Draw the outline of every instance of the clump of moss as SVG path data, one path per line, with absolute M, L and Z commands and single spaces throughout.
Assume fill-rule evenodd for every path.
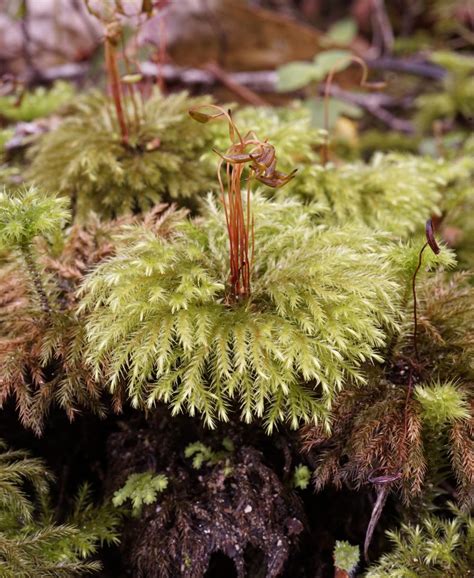
M 196 205 L 195 196 L 209 190 L 213 181 L 213 164 L 202 162 L 201 155 L 211 147 L 209 131 L 193 122 L 187 114 L 188 109 L 199 104 L 209 102 L 208 98 L 191 99 L 184 93 L 164 97 L 157 91 L 139 107 L 129 99 L 123 100 L 130 120 L 128 143 L 123 143 L 113 107 L 106 97 L 97 93 L 88 95 L 75 104 L 73 113 L 65 119 L 57 129 L 44 136 L 31 151 L 32 165 L 27 177 L 46 190 L 55 191 L 72 198 L 76 213 L 82 220 L 92 211 L 107 218 L 148 209 L 157 201 L 174 199 L 187 204 Z
M 251 297 L 234 303 L 228 301 L 228 241 L 223 210 L 210 201 L 203 220 L 178 223 L 173 239 L 161 239 L 138 228 L 117 256 L 97 268 L 83 287 L 83 306 L 88 310 L 89 360 L 114 389 L 125 379 L 132 403 L 137 406 L 152 406 L 160 400 L 168 402 L 175 412 L 201 413 L 210 426 L 217 419 L 228 420 L 238 402 L 244 421 L 263 417 L 269 430 L 283 420 L 295 427 L 302 421 L 326 420 L 332 400 L 347 378 L 362 380 L 361 361 L 378 359 L 377 351 L 385 341 L 384 328 L 394 323 L 399 287 L 393 278 L 383 239 L 364 228 L 316 227 L 311 210 L 294 201 L 274 202 L 258 197 L 253 204 L 255 219 L 255 241 Z
M 295 186 L 294 191 L 306 201 L 315 202 L 324 209 L 324 222 L 330 224 L 340 224 L 352 222 L 362 223 L 371 227 L 394 233 L 397 238 L 407 238 L 412 234 L 433 214 L 439 214 L 439 204 L 441 200 L 441 186 L 444 180 L 433 173 L 431 162 L 419 157 L 392 153 L 387 155 L 376 154 L 369 164 L 358 162 L 337 166 L 330 164 L 325 166 L 317 165 L 311 167 L 306 175 Z M 286 195 L 284 188 L 281 195 Z
M 451 518 L 432 515 L 424 517 L 420 524 L 403 524 L 400 530 L 387 532 L 392 544 L 392 551 L 383 555 L 377 564 L 371 566 L 367 574 L 367 578 L 407 578 L 416 576 L 418 578 L 442 578 L 446 576 L 467 577 L 471 575 L 474 564 L 474 521 L 471 516 L 462 513 L 454 508 L 454 514 Z
M 447 72 L 442 82 L 442 90 L 420 96 L 417 100 L 417 106 L 418 110 L 416 120 L 421 130 L 432 132 L 434 121 L 442 121 L 449 124 L 459 121 L 465 125 L 474 115 L 474 65 L 470 56 L 448 51 L 438 51 L 431 54 L 431 60 L 445 68 Z
M 442 207 L 443 213 L 443 219 L 439 230 L 447 242 L 456 250 L 461 269 L 474 270 L 474 137 L 469 137 L 454 157 L 438 163 L 434 169 L 438 171 L 444 182 Z
M 100 545 L 118 542 L 118 526 L 121 520 L 110 504 L 97 507 L 93 505 L 91 488 L 86 485 L 82 486 L 75 500 L 73 510 L 64 523 L 59 523 L 51 501 L 51 487 L 52 475 L 41 460 L 31 458 L 26 451 L 9 449 L 0 441 L 0 575 L 5 578 L 29 578 L 35 576 L 62 578 L 93 573 L 101 569 L 101 564 L 93 559 Z
M 15 94 L 0 97 L 0 117 L 12 122 L 29 122 L 39 118 L 48 116 L 72 101 L 75 95 L 75 91 L 72 85 L 63 81 L 58 81 L 49 89 L 42 87 L 38 87 L 30 91 L 26 91 L 22 94 Z

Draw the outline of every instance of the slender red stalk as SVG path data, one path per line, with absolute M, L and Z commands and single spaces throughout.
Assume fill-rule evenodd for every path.
M 227 111 L 216 105 L 206 105 L 193 108 L 189 112 L 190 116 L 198 122 L 205 123 L 218 118 L 225 118 L 228 123 L 231 145 L 225 154 L 218 153 L 221 159 L 218 165 L 217 172 L 229 241 L 229 288 L 228 299 L 233 303 L 251 296 L 251 279 L 254 257 L 255 226 L 251 208 L 251 194 L 250 181 L 254 178 L 271 187 L 282 186 L 292 179 L 296 171 L 286 174 L 276 171 L 276 159 L 274 147 L 266 141 L 260 141 L 252 131 L 243 138 L 232 118 L 231 111 Z M 249 165 L 250 173 L 244 202 L 241 186 L 245 165 Z M 222 180 L 221 171 L 224 161 L 226 165 L 226 183 Z M 210 114 L 202 112 L 203 107 L 217 112 Z
M 360 83 L 361 87 L 372 89 L 379 89 L 384 87 L 385 83 L 381 82 L 369 83 L 368 78 L 369 71 L 367 65 L 363 59 L 354 55 L 349 56 L 345 56 L 336 62 L 327 77 L 324 87 L 324 128 L 326 132 L 325 141 L 322 147 L 321 156 L 322 164 L 325 165 L 329 160 L 329 104 L 330 90 L 332 86 L 335 74 L 340 70 L 340 66 L 344 64 L 355 63 L 361 67 L 362 75 Z
M 419 271 L 421 267 L 422 261 L 423 252 L 427 247 L 429 243 L 425 243 L 420 251 L 419 256 L 418 264 L 413 276 L 412 281 L 413 307 L 413 318 L 414 322 L 413 339 L 413 343 L 415 354 L 416 359 L 419 360 L 419 355 L 418 351 L 417 338 L 418 320 L 417 315 L 417 305 L 416 282 L 416 278 Z
M 118 68 L 115 42 L 106 35 L 105 44 L 105 60 L 108 77 L 108 81 L 110 90 L 114 104 L 120 129 L 123 144 L 128 144 L 129 138 L 129 134 L 122 101 L 122 89 L 119 71 Z

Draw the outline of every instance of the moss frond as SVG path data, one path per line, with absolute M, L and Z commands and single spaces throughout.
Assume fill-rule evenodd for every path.
M 42 461 L 30 457 L 26 452 L 9 450 L 3 443 L 0 450 L 0 576 L 7 578 L 34 578 L 38 576 L 63 577 L 80 576 L 100 569 L 102 565 L 90 559 L 97 551 L 99 545 L 116 542 L 119 519 L 110 506 L 95 507 L 92 503 L 89 490 L 86 486 L 79 492 L 74 513 L 65 524 L 57 524 L 49 501 L 51 475 Z
M 469 407 L 466 397 L 457 385 L 452 382 L 442 383 L 436 382 L 429 385 L 420 385 L 415 388 L 415 396 L 421 406 L 423 420 L 432 427 L 441 427 L 447 424 L 451 424 L 456 421 L 469 419 L 470 416 Z
M 4 404 L 10 397 L 14 398 L 20 419 L 24 425 L 41 434 L 44 419 L 52 404 L 59 404 L 72 420 L 79 407 L 86 407 L 99 412 L 103 412 L 100 402 L 101 387 L 94 380 L 82 361 L 83 326 L 75 313 L 75 300 L 73 296 L 75 287 L 87 268 L 111 252 L 110 244 L 104 232 L 103 239 L 92 222 L 90 230 L 73 230 L 70 237 L 63 240 L 62 228 L 69 215 L 66 199 L 44 195 L 33 189 L 26 189 L 15 194 L 4 194 L 0 199 L 0 238 L 3 245 L 11 249 L 0 271 L 0 373 L 0 405 Z M 47 239 L 55 241 L 54 246 L 65 246 L 53 259 Z
M 58 81 L 49 89 L 42 87 L 38 87 L 33 90 L 24 92 L 23 94 L 17 94 L 0 97 L 0 116 L 9 121 L 16 122 L 22 121 L 29 122 L 39 118 L 48 116 L 73 100 L 75 93 L 73 86 L 65 81 Z
M 451 278 L 442 272 L 434 276 L 426 277 L 419 288 L 418 339 L 419 360 L 414 359 L 413 340 L 413 319 L 410 309 L 402 328 L 399 345 L 386 361 L 385 367 L 369 373 L 368 385 L 363 388 L 348 388 L 339 395 L 332 409 L 333 429 L 329 433 L 321 427 L 307 427 L 303 434 L 303 445 L 308 450 L 314 450 L 316 465 L 314 481 L 318 490 L 329 484 L 361 487 L 366 484 L 377 483 L 379 479 L 402 491 L 406 502 L 428 491 L 428 482 L 435 485 L 455 476 L 457 483 L 457 497 L 460 503 L 468 508 L 472 500 L 472 490 L 474 482 L 472 362 L 472 289 L 465 274 L 454 274 Z
M 334 397 L 346 378 L 363 380 L 360 363 L 378 359 L 377 349 L 385 343 L 384 328 L 394 323 L 398 286 L 391 278 L 389 261 L 379 251 L 380 239 L 366 230 L 348 227 L 327 229 L 315 226 L 311 213 L 298 203 L 290 201 L 276 203 L 257 198 L 253 204 L 255 219 L 255 246 L 252 298 L 232 306 L 226 302 L 227 260 L 227 239 L 223 211 L 210 200 L 205 219 L 179 224 L 172 240 L 158 238 L 149 231 L 137 228 L 134 236 L 117 256 L 101 266 L 88 278 L 82 291 L 82 308 L 88 311 L 89 360 L 100 377 L 103 371 L 113 390 L 124 380 L 133 404 L 137 406 L 153 406 L 159 399 L 169 404 L 175 412 L 201 413 L 208 425 L 213 426 L 216 418 L 229 420 L 232 402 L 239 402 L 243 421 L 263 417 L 269 431 L 280 421 L 288 421 L 294 428 L 302 421 L 325 420 Z
M 334 549 L 334 563 L 335 567 L 346 572 L 348 576 L 352 575 L 360 560 L 360 550 L 358 546 L 354 546 L 346 541 L 336 541 Z
M 472 328 L 474 327 L 474 289 L 471 283 L 472 275 L 467 272 L 451 274 L 440 272 L 433 276 L 420 279 L 417 295 L 419 313 L 418 334 L 418 346 L 421 357 L 428 365 L 432 374 L 441 376 L 445 379 L 460 380 L 470 383 L 474 378 L 474 337 Z M 413 330 L 412 313 L 408 311 L 402 324 L 397 349 L 402 355 L 411 355 L 413 348 L 412 338 Z
M 116 235 L 119 229 L 125 237 L 140 224 L 152 234 L 168 237 L 178 221 L 183 219 L 185 211 L 177 211 L 172 207 L 159 205 L 143 218 L 132 218 L 103 222 L 92 216 L 87 227 L 76 225 L 64 232 L 52 247 L 41 237 L 33 239 L 25 261 L 23 251 L 10 253 L 0 271 L 0 406 L 13 398 L 22 424 L 34 430 L 38 435 L 42 433 L 45 418 L 53 405 L 63 409 L 71 421 L 84 409 L 104 416 L 103 385 L 95 379 L 84 361 L 85 338 L 84 320 L 77 312 L 78 300 L 76 292 L 85 275 L 99 263 L 113 255 L 116 249 Z M 46 223 L 44 230 L 35 229 L 34 211 L 26 204 L 25 212 L 32 215 L 27 233 L 19 233 L 20 240 L 50 229 L 55 232 L 58 220 L 53 217 L 65 200 L 46 197 L 46 205 L 41 204 L 43 197 L 39 196 L 36 204 L 31 201 L 35 210 L 51 208 L 49 214 L 54 223 Z M 111 401 L 115 410 L 121 410 L 122 392 L 118 391 Z M 10 215 L 13 221 L 21 224 L 25 214 L 13 211 Z
M 376 565 L 372 566 L 366 574 L 367 578 L 441 578 L 447 576 L 471 576 L 474 565 L 474 522 L 470 516 L 454 511 L 455 515 L 452 519 L 435 516 L 426 517 L 420 525 L 407 524 L 402 526 L 400 530 L 387 533 L 393 544 L 393 549 L 390 553 L 383 555 Z
M 132 474 L 128 477 L 123 487 L 116 491 L 113 498 L 113 504 L 117 507 L 122 505 L 129 500 L 132 504 L 132 513 L 136 516 L 140 514 L 141 510 L 144 505 L 149 505 L 155 502 L 157 498 L 157 494 L 161 493 L 168 487 L 168 479 L 164 474 L 154 475 L 152 471 Z
M 70 217 L 67 200 L 44 194 L 34 187 L 30 187 L 11 192 L 4 191 L 0 193 L 0 247 L 8 249 L 20 249 L 31 244 L 34 238 L 40 235 L 45 238 L 49 239 L 58 235 Z
M 431 162 L 415 156 L 391 153 L 386 155 L 376 154 L 369 164 L 358 162 L 345 164 L 337 167 L 331 164 L 324 166 L 313 165 L 306 175 L 295 183 L 293 191 L 306 201 L 316 202 L 325 208 L 325 222 L 339 224 L 356 221 L 380 230 L 386 230 L 403 239 L 418 230 L 432 214 L 439 214 L 439 206 L 441 199 L 441 186 L 444 181 L 433 172 Z M 286 195 L 286 188 L 280 194 Z

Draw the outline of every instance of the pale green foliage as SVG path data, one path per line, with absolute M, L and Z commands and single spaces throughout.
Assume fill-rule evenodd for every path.
M 204 463 L 209 464 L 215 463 L 216 456 L 212 449 L 201 442 L 194 442 L 186 447 L 184 452 L 186 458 L 193 458 L 192 463 L 194 469 L 200 469 Z
M 168 487 L 168 477 L 162 474 L 156 475 L 152 472 L 145 472 L 132 474 L 128 477 L 124 486 L 115 492 L 112 502 L 114 506 L 119 507 L 129 500 L 132 505 L 132 511 L 133 515 L 139 515 L 143 506 L 153 504 L 156 500 L 158 494 L 163 492 Z
M 353 41 L 357 34 L 357 22 L 351 18 L 345 18 L 337 21 L 333 24 L 325 34 L 324 43 L 333 43 L 341 45 L 349 45 Z
M 97 562 L 87 560 L 96 553 L 100 544 L 116 542 L 119 519 L 110 506 L 94 507 L 91 501 L 90 491 L 86 485 L 80 491 L 72 514 L 65 524 L 58 525 L 55 521 L 52 507 L 49 503 L 49 484 L 51 477 L 41 460 L 30 458 L 26 452 L 9 450 L 2 444 L 0 452 L 0 575 L 5 578 L 72 577 L 99 570 L 101 565 Z
M 311 471 L 307 466 L 300 464 L 295 469 L 293 473 L 293 483 L 294 487 L 305 490 L 307 488 L 311 480 Z
M 224 438 L 222 444 L 224 449 L 219 451 L 215 451 L 201 442 L 195 442 L 187 446 L 184 453 L 186 458 L 193 458 L 192 464 L 194 469 L 200 469 L 204 464 L 209 465 L 213 465 L 227 459 L 234 450 L 234 444 L 230 438 Z
M 14 131 L 10 128 L 6 128 L 4 129 L 0 129 L 0 159 L 1 159 L 4 152 L 4 148 L 6 143 L 11 139 L 14 133 Z
M 417 122 L 422 130 L 432 131 L 433 123 L 437 120 L 452 122 L 459 116 L 467 120 L 471 119 L 474 115 L 474 67 L 471 56 L 459 54 L 447 51 L 439 51 L 432 54 L 431 59 L 436 63 L 446 68 L 448 72 L 442 83 L 442 90 L 420 96 L 417 100 L 418 111 L 417 116 Z
M 447 214 L 445 220 L 445 227 L 457 233 L 454 244 L 461 266 L 468 269 L 474 269 L 474 136 L 470 136 L 465 142 L 454 159 L 446 160 L 440 167 L 441 176 L 445 182 L 443 194 L 443 209 Z
M 360 551 L 358 546 L 354 546 L 346 541 L 336 541 L 334 549 L 334 561 L 335 567 L 350 573 L 355 569 L 359 562 L 360 558 Z
M 438 215 L 441 196 L 440 189 L 444 181 L 434 171 L 431 162 L 415 156 L 396 154 L 376 154 L 368 165 L 360 162 L 346 164 L 339 167 L 329 164 L 325 166 L 313 166 L 295 186 L 293 191 L 306 200 L 318 202 L 326 210 L 325 222 L 340 224 L 346 222 L 361 222 L 375 228 L 392 232 L 400 238 L 406 238 L 417 229 L 424 226 L 425 221 L 434 213 Z M 282 188 L 281 195 L 286 195 L 286 191 Z
M 68 523 L 80 529 L 80 532 L 75 535 L 68 543 L 58 544 L 58 549 L 63 545 L 65 555 L 71 547 L 84 559 L 94 554 L 97 550 L 98 545 L 102 546 L 105 544 L 115 544 L 119 542 L 119 533 L 120 517 L 110 503 L 105 503 L 99 506 L 94 506 L 92 489 L 88 483 L 84 483 L 80 488 L 75 499 L 73 508 L 68 518 Z
M 428 385 L 418 385 L 415 390 L 415 397 L 421 403 L 423 420 L 431 427 L 435 428 L 440 427 L 458 420 L 469 419 L 470 415 L 469 407 L 465 395 L 454 382 L 440 383 L 439 382 Z
M 68 204 L 67 200 L 49 196 L 39 191 L 33 187 L 29 187 L 14 192 L 0 191 L 0 247 L 15 249 L 29 246 L 35 237 L 40 235 L 45 238 L 51 238 L 59 234 L 62 228 L 69 218 Z
M 412 294 L 412 286 L 413 276 L 417 268 L 419 262 L 421 249 L 426 242 L 426 237 L 421 235 L 413 237 L 408 241 L 387 246 L 387 254 L 392 264 L 393 272 L 396 273 L 405 289 L 404 304 L 411 304 Z M 452 269 L 456 266 L 456 259 L 453 251 L 441 243 L 439 245 L 441 249 L 440 253 L 436 255 L 427 247 L 423 252 L 421 260 L 421 266 L 417 276 L 417 285 L 421 284 L 427 276 L 427 273 L 437 270 L 440 271 Z M 407 324 L 402 327 L 402 332 L 411 335 L 413 321 L 411 307 L 405 310 L 404 322 Z
M 453 74 L 461 76 L 466 76 L 474 72 L 474 64 L 470 55 L 464 54 L 458 52 L 445 50 L 439 50 L 431 53 L 430 60 L 446 69 Z
M 57 129 L 42 137 L 32 151 L 32 165 L 28 175 L 30 179 L 47 190 L 57 191 L 74 199 L 78 216 L 84 219 L 91 210 L 101 215 L 109 217 L 138 210 L 145 210 L 161 199 L 189 199 L 199 193 L 207 192 L 215 179 L 215 163 L 201 162 L 200 157 L 203 152 L 209 150 L 211 145 L 209 131 L 192 120 L 187 113 L 188 109 L 200 103 L 209 102 L 208 98 L 192 99 L 184 93 L 163 97 L 157 91 L 144 104 L 137 123 L 130 122 L 130 137 L 128 146 L 122 143 L 113 106 L 105 96 L 95 93 L 85 96 L 76 103 L 74 113 L 65 119 Z M 131 102 L 125 98 L 125 104 L 129 119 L 134 118 Z
M 387 153 L 396 151 L 402 153 L 417 153 L 419 149 L 420 137 L 392 131 L 373 129 L 369 129 L 360 133 L 356 146 L 358 154 L 363 157 L 370 158 L 375 152 L 383 152 Z
M 75 94 L 73 86 L 66 82 L 59 81 L 54 84 L 52 88 L 48 89 L 42 87 L 38 87 L 21 95 L 0 96 L 0 116 L 11 121 L 23 121 L 27 122 L 50 115 L 66 104 L 72 101 Z
M 428 360 L 433 376 L 440 376 L 444 381 L 460 379 L 469 383 L 474 379 L 474 342 L 472 332 L 474 325 L 474 289 L 472 285 L 472 276 L 468 273 L 456 273 L 440 272 L 430 277 L 425 274 L 425 270 L 433 258 L 431 251 L 425 250 L 423 258 L 422 274 L 418 280 L 417 298 L 419 314 L 418 348 L 422 359 Z M 405 314 L 405 318 L 401 328 L 399 343 L 397 348 L 404 356 L 412 350 L 413 319 L 410 305 Z M 445 248 L 438 257 L 450 255 Z
M 314 82 L 321 81 L 333 70 L 338 71 L 342 70 L 351 64 L 351 53 L 346 50 L 328 50 L 316 54 L 312 62 L 300 61 L 291 62 L 282 66 L 278 69 L 278 78 L 277 87 L 279 91 L 284 92 L 292 91 L 300 89 Z
M 73 229 L 70 235 L 64 235 L 62 229 L 69 216 L 67 199 L 45 195 L 31 188 L 16 192 L 0 194 L 0 246 L 10 249 L 0 270 L 0 406 L 4 406 L 10 398 L 14 399 L 18 415 L 23 425 L 34 429 L 38 435 L 42 432 L 45 417 L 53 404 L 63 408 L 71 421 L 79 412 L 79 406 L 104 415 L 104 408 L 100 401 L 102 387 L 92 377 L 83 362 L 84 338 L 84 326 L 76 314 L 75 286 L 86 270 L 112 250 L 106 228 L 92 222 L 89 229 Z
M 33 520 L 34 510 L 34 504 L 29 500 L 28 495 L 22 490 L 22 484 L 26 481 L 31 484 L 37 494 L 41 496 L 46 494 L 51 477 L 45 470 L 44 464 L 40 460 L 29 458 L 25 452 L 8 450 L 3 442 L 0 442 L 0 526 L 3 530 L 14 519 L 19 518 L 29 523 Z
M 301 423 L 327 418 L 332 400 L 347 378 L 363 381 L 360 363 L 378 359 L 377 349 L 385 343 L 385 328 L 394 322 L 399 287 L 391 278 L 391 266 L 380 247 L 385 239 L 364 229 L 349 226 L 326 228 L 314 225 L 312 211 L 294 201 L 270 202 L 258 197 L 252 202 L 255 219 L 255 248 L 251 299 L 231 306 L 226 301 L 228 243 L 223 211 L 210 200 L 205 219 L 178 224 L 174 240 L 158 238 L 144 228 L 137 228 L 118 255 L 97 268 L 86 282 L 82 292 L 83 307 L 89 311 L 87 326 L 89 345 L 87 356 L 98 376 L 103 372 L 113 390 L 124 380 L 134 406 L 153 406 L 161 400 L 169 404 L 174 412 L 201 413 L 209 426 L 213 426 L 216 418 L 228 421 L 234 402 L 240 403 L 242 419 L 247 422 L 263 417 L 269 431 L 281 420 L 296 428 Z
M 443 382 L 437 381 L 426 384 L 421 384 L 415 387 L 414 396 L 420 406 L 420 416 L 423 423 L 423 435 L 428 468 L 428 476 L 435 485 L 440 485 L 452 470 L 458 482 L 457 495 L 458 503 L 468 508 L 472 505 L 474 473 L 474 459 L 472 411 L 471 406 L 473 397 L 469 395 L 469 385 L 465 387 L 449 381 Z
M 432 516 L 426 517 L 420 525 L 402 525 L 401 530 L 387 533 L 394 545 L 393 551 L 382 556 L 378 563 L 371 568 L 366 574 L 367 578 L 467 578 L 472 575 L 474 564 L 474 522 L 471 517 L 455 511 L 456 516 L 451 520 Z

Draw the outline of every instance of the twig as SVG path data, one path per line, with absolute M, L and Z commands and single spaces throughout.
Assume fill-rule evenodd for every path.
M 377 498 L 374 507 L 373 506 L 371 517 L 367 529 L 364 544 L 364 557 L 367 562 L 368 560 L 368 552 L 370 544 L 372 540 L 373 534 L 380 518 L 389 493 L 389 484 L 385 484 L 377 487 Z
M 29 25 L 29 7 L 28 0 L 22 0 L 22 8 L 23 14 L 21 20 L 21 27 L 23 39 L 23 53 L 27 72 L 27 76 L 33 83 L 38 77 L 38 70 L 34 62 L 32 50 L 32 40 Z
M 391 53 L 394 42 L 394 37 L 392 27 L 386 11 L 384 0 L 372 0 L 373 13 L 374 35 L 380 42 L 381 53 Z
M 398 106 L 403 103 L 387 95 L 378 93 L 365 94 L 346 91 L 336 86 L 332 86 L 329 92 L 330 96 L 361 107 L 394 130 L 410 134 L 414 133 L 414 127 L 409 121 L 398 118 L 384 108 L 386 106 Z M 235 83 L 240 89 L 249 88 L 252 92 L 272 93 L 276 92 L 277 76 L 276 71 L 257 71 L 251 72 L 225 73 L 227 81 Z M 216 81 L 216 76 L 208 70 L 196 69 L 187 69 L 165 64 L 162 68 L 162 74 L 169 83 L 179 83 L 190 85 L 212 86 Z M 143 62 L 141 69 L 145 77 L 155 76 L 157 72 L 157 66 L 150 62 Z
M 394 72 L 399 72 L 436 80 L 441 80 L 446 74 L 446 70 L 440 66 L 420 59 L 405 59 L 390 57 L 380 57 L 366 61 L 369 68 L 376 70 L 384 70 Z
M 400 103 L 388 95 L 381 93 L 375 93 L 369 94 L 346 91 L 334 85 L 329 89 L 329 95 L 348 103 L 361 107 L 388 126 L 392 129 L 401 132 L 409 134 L 413 134 L 415 130 L 413 124 L 407 120 L 399 118 L 394 115 L 384 107 L 391 106 L 400 105 Z
M 208 71 L 225 86 L 246 102 L 255 106 L 266 106 L 269 104 L 265 100 L 249 88 L 237 82 L 230 74 L 225 71 L 216 63 L 208 63 L 205 68 Z

